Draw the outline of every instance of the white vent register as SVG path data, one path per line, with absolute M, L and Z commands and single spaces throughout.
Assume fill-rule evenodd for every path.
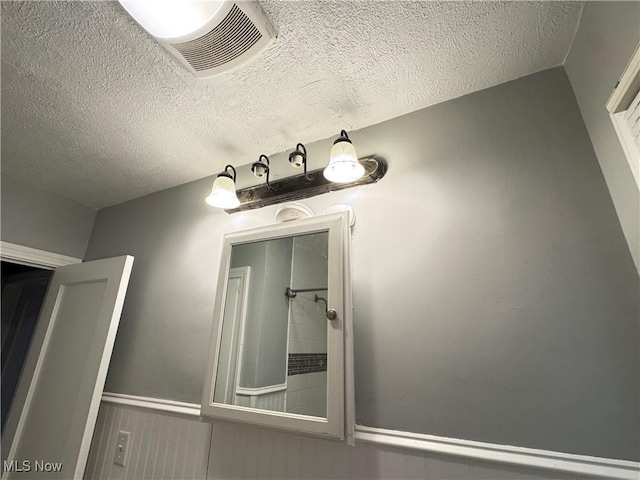
M 178 58 L 181 63 L 197 77 L 202 78 L 211 77 L 247 63 L 267 48 L 275 38 L 275 30 L 256 1 L 207 1 L 185 0 L 118 0 L 132 17 L 168 50 Z

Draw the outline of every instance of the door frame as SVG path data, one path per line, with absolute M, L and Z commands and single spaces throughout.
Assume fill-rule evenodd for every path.
M 2 261 L 35 267 L 48 270 L 54 270 L 58 267 L 74 264 L 82 263 L 82 259 L 26 246 L 3 241 L 0 241 L 0 260 Z M 3 462 L 7 457 L 16 434 L 20 412 L 16 412 L 15 409 L 10 407 L 2 434 L 1 444 L 2 458 Z M 22 374 L 29 375 L 29 385 L 33 376 L 33 372 L 30 373 L 23 370 Z
M 54 270 L 58 267 L 82 263 L 82 259 L 57 253 L 8 242 L 0 241 L 0 260 L 4 262 L 15 263 L 40 268 L 47 270 Z M 18 425 L 17 418 L 13 418 L 10 408 L 2 434 L 2 460 L 4 460 L 9 452 L 8 446 L 12 445 Z
M 73 264 L 81 263 L 82 259 L 52 252 L 3 241 L 0 241 L 0 259 L 4 261 L 51 270 L 57 267 Z
M 5 389 L 11 396 L 6 403 L 2 403 L 3 415 L 7 414 L 13 398 L 31 340 L 35 332 L 39 311 L 33 310 L 33 305 L 39 302 L 41 308 L 53 271 L 39 268 L 32 271 L 13 274 L 3 278 L 2 287 L 2 306 L 3 314 L 2 335 L 2 392 L 4 401 Z M 5 333 L 13 338 L 5 338 Z M 6 325 L 5 320 L 9 321 Z

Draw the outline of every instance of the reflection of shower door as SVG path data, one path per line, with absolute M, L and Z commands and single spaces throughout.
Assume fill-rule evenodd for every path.
M 232 404 L 236 401 L 235 392 L 238 374 L 240 369 L 239 360 L 242 354 L 243 338 L 242 333 L 246 311 L 246 304 L 250 267 L 239 267 L 230 270 L 224 309 L 224 326 L 221 338 L 218 373 L 218 377 L 223 380 L 224 388 L 216 391 L 214 401 Z

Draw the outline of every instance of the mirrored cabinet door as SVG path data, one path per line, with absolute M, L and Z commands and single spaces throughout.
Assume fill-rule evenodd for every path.
M 340 214 L 308 219 L 225 235 L 215 312 L 210 361 L 203 397 L 202 415 L 340 438 L 344 436 L 345 375 L 344 348 L 345 325 L 350 326 L 350 307 L 346 306 L 345 283 L 349 238 L 346 217 Z

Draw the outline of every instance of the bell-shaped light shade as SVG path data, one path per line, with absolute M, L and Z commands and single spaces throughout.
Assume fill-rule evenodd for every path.
M 225 1 L 177 0 L 119 0 L 122 5 L 133 18 L 144 28 L 155 37 L 165 39 L 176 39 L 195 32 L 209 22 L 220 9 Z
M 333 146 L 330 153 L 330 164 L 325 168 L 323 173 L 325 178 L 333 182 L 340 183 L 346 183 L 354 181 L 362 177 L 365 173 L 364 168 L 358 161 L 354 146 L 347 140 L 337 141 Z
M 222 174 L 218 176 L 214 182 L 211 194 L 205 199 L 206 203 L 214 207 L 229 209 L 238 207 L 240 204 L 236 194 L 235 183 L 230 176 Z

